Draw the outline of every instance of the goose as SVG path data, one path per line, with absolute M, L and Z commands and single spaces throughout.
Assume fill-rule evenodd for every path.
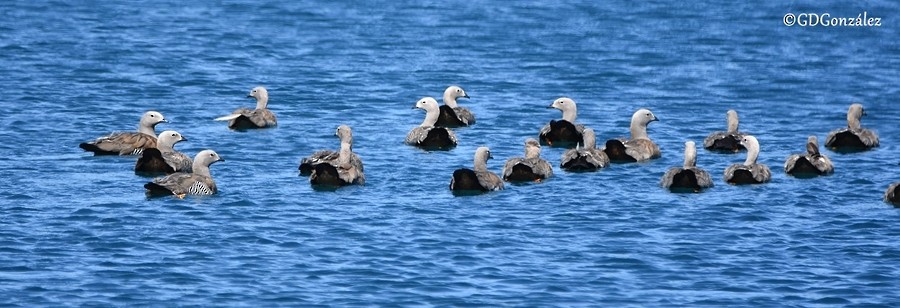
M 685 141 L 684 162 L 682 167 L 671 167 L 663 176 L 660 185 L 673 191 L 687 190 L 695 192 L 699 192 L 703 189 L 712 187 L 713 183 L 708 172 L 696 166 L 696 157 L 697 153 L 694 141 Z
M 259 86 L 251 90 L 247 97 L 251 97 L 256 99 L 256 105 L 255 109 L 244 108 L 240 108 L 236 110 L 229 115 L 214 119 L 217 121 L 229 121 L 228 128 L 238 130 L 273 127 L 277 125 L 276 116 L 267 108 L 268 98 L 268 93 L 266 88 Z
M 159 173 L 170 174 L 177 172 L 191 173 L 192 169 L 192 159 L 183 153 L 174 150 L 174 145 L 182 141 L 188 141 L 180 133 L 170 130 L 161 132 L 157 139 L 157 147 L 145 149 L 135 164 L 135 172 L 141 174 Z
M 848 112 L 847 117 L 848 127 L 837 129 L 829 133 L 826 139 L 825 147 L 838 152 L 855 152 L 867 150 L 871 148 L 879 146 L 879 139 L 877 135 L 874 131 L 861 127 L 860 121 L 862 116 L 867 115 L 861 104 L 855 103 L 850 106 Z
M 153 148 L 157 147 L 157 139 L 155 131 L 155 126 L 160 123 L 168 123 L 162 114 L 156 111 L 148 111 L 143 114 L 140 120 L 137 132 L 117 132 L 98 138 L 93 141 L 82 143 L 78 146 L 86 151 L 93 152 L 95 156 L 106 155 L 140 155 L 144 149 Z
M 448 128 L 440 127 L 434 127 L 440 113 L 437 101 L 431 97 L 424 97 L 418 101 L 413 108 L 422 109 L 426 111 L 426 115 L 424 120 L 421 125 L 412 129 L 408 134 L 404 143 L 426 149 L 449 150 L 457 145 L 457 138 L 454 132 Z
M 561 155 L 560 168 L 570 171 L 595 171 L 601 168 L 606 168 L 609 164 L 609 159 L 606 153 L 596 148 L 595 143 L 596 138 L 594 130 L 590 128 L 585 128 L 582 134 L 584 142 L 583 146 L 567 150 Z
M 553 175 L 552 166 L 545 160 L 540 157 L 541 150 L 541 146 L 538 141 L 532 138 L 528 138 L 525 143 L 525 157 L 516 157 L 508 159 L 505 164 L 502 172 L 504 180 L 512 182 L 524 182 L 529 181 L 540 182 L 552 176 Z
M 547 108 L 557 109 L 562 111 L 562 120 L 552 120 L 540 129 L 539 137 L 541 144 L 553 147 L 561 147 L 570 148 L 575 146 L 579 143 L 583 143 L 583 131 L 586 126 L 574 123 L 577 116 L 577 107 L 575 101 L 567 97 L 562 97 L 557 99 L 550 105 Z
M 461 168 L 454 171 L 449 187 L 453 191 L 479 191 L 484 192 L 504 189 L 503 181 L 494 173 L 488 170 L 486 165 L 488 160 L 493 158 L 488 147 L 478 147 L 475 152 L 473 169 Z
M 469 95 L 459 86 L 450 86 L 444 91 L 443 98 L 444 105 L 440 105 L 440 115 L 435 125 L 439 127 L 460 127 L 475 124 L 475 117 L 468 108 L 457 106 L 457 98 L 464 98 L 468 99 Z
M 890 185 L 886 191 L 884 197 L 884 201 L 893 205 L 900 208 L 900 182 L 897 182 Z
M 215 152 L 211 150 L 203 150 L 196 155 L 193 161 L 192 168 L 192 173 L 177 172 L 154 180 L 144 185 L 149 196 L 161 196 L 174 195 L 179 198 L 183 198 L 187 195 L 211 195 L 217 193 L 216 183 L 211 176 L 209 167 L 214 163 L 224 160 Z
M 746 149 L 739 144 L 744 134 L 738 131 L 739 122 L 738 113 L 734 110 L 729 110 L 726 112 L 727 126 L 727 131 L 717 131 L 710 134 L 704 141 L 704 149 L 714 151 L 735 153 Z
M 648 137 L 647 131 L 647 127 L 650 122 L 659 120 L 649 109 L 640 109 L 632 115 L 630 127 L 631 140 L 617 139 L 611 139 L 607 141 L 604 150 L 611 162 L 640 162 L 661 157 L 659 146 Z
M 745 135 L 742 139 L 740 144 L 747 149 L 747 158 L 743 164 L 733 164 L 725 169 L 724 175 L 724 179 L 727 183 L 734 184 L 755 184 L 768 182 L 771 178 L 771 174 L 770 170 L 766 165 L 757 163 L 760 147 L 757 139 L 751 135 Z
M 349 126 L 342 125 L 337 128 L 336 134 L 341 140 L 340 149 L 336 156 L 327 157 L 311 165 L 311 171 L 309 180 L 311 184 L 316 185 L 337 187 L 355 184 L 364 185 L 365 181 L 362 162 L 356 154 L 352 152 L 352 133 Z
M 299 167 L 300 175 L 303 176 L 309 176 L 314 169 L 315 165 L 323 163 L 330 163 L 338 160 L 340 154 L 340 150 L 336 151 L 328 150 L 321 150 L 315 152 L 309 156 L 302 159 Z M 353 140 L 352 131 L 350 127 L 346 125 L 340 125 L 336 130 L 334 135 L 339 137 L 341 144 L 345 143 L 349 143 L 352 145 Z M 356 153 L 352 152 L 350 154 L 350 163 L 361 171 L 364 169 L 361 161 L 359 157 Z
M 807 154 L 793 154 L 788 157 L 784 165 L 784 169 L 787 174 L 799 177 L 812 177 L 820 175 L 827 175 L 833 173 L 834 167 L 832 162 L 827 156 L 820 154 L 817 138 L 814 134 L 808 137 L 806 146 Z

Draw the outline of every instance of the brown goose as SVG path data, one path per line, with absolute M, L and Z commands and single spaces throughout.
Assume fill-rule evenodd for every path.
M 79 144 L 79 147 L 89 152 L 93 152 L 95 156 L 104 155 L 140 155 L 144 149 L 153 148 L 157 146 L 157 139 L 155 131 L 155 126 L 160 123 L 168 122 L 161 113 L 154 111 L 147 111 L 141 118 L 137 132 L 117 132 L 98 138 L 93 141 Z
M 268 98 L 268 94 L 266 88 L 260 86 L 252 89 L 248 96 L 256 99 L 256 105 L 255 109 L 243 108 L 239 108 L 229 115 L 214 119 L 217 121 L 229 121 L 228 128 L 239 130 L 272 127 L 277 125 L 276 116 L 267 108 Z

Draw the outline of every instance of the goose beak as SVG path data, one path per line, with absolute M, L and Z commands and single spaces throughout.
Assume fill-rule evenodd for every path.
M 183 135 L 180 141 L 187 141 L 189 140 L 185 137 Z
M 467 94 L 466 94 L 461 97 L 468 99 L 471 97 Z
M 158 122 L 160 123 L 171 123 L 168 121 L 169 120 L 163 119 Z
M 550 109 L 554 109 L 555 107 L 554 108 L 553 104 L 550 105 L 545 108 Z
M 659 118 L 654 115 L 653 120 L 652 118 L 651 122 L 655 121 L 659 121 Z

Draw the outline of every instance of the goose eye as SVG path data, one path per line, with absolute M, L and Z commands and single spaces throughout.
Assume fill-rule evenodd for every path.
M 170 136 L 175 137 L 177 136 L 177 134 L 173 134 Z
M 155 117 L 155 115 L 151 114 L 150 117 Z

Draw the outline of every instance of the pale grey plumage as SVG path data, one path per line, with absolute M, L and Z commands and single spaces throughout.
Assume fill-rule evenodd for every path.
M 815 135 L 810 135 L 806 145 L 807 152 L 804 154 L 793 154 L 788 157 L 784 165 L 785 172 L 789 174 L 794 174 L 795 172 L 806 173 L 814 173 L 822 175 L 833 174 L 834 166 L 831 160 L 826 156 L 819 152 L 819 146 Z M 802 166 L 798 166 L 798 162 L 803 161 Z M 816 170 L 808 170 L 810 166 Z
M 717 131 L 710 134 L 704 139 L 704 148 L 711 150 L 721 151 L 736 152 L 740 151 L 744 149 L 739 143 L 742 138 L 745 134 L 739 131 L 739 120 L 737 112 L 734 110 L 728 110 L 726 113 L 727 127 L 727 131 Z
M 539 181 L 551 177 L 553 174 L 552 166 L 545 160 L 540 157 L 541 147 L 537 140 L 530 138 L 525 141 L 525 156 L 511 158 L 507 160 L 502 171 L 503 179 L 509 181 Z M 525 171 L 529 174 L 517 174 L 518 169 L 517 166 L 527 167 L 530 171 Z
M 594 170 L 607 167 L 609 164 L 609 159 L 606 154 L 601 150 L 596 148 L 596 137 L 593 129 L 588 128 L 583 130 L 582 134 L 583 138 L 583 146 L 567 150 L 562 154 L 560 162 L 560 167 L 569 170 Z
M 740 184 L 763 183 L 768 182 L 771 178 L 771 171 L 766 165 L 757 163 L 757 159 L 760 151 L 760 147 L 757 139 L 754 136 L 746 135 L 742 138 L 741 143 L 747 150 L 747 158 L 743 164 L 734 164 L 726 168 L 724 174 L 724 180 L 729 183 L 736 184 Z M 742 175 L 736 176 L 738 172 L 744 171 L 749 172 L 750 176 L 748 179 Z
M 676 188 L 673 186 L 678 186 L 678 188 L 691 188 L 695 191 L 705 188 L 712 187 L 713 183 L 710 174 L 706 171 L 696 166 L 696 157 L 697 153 L 695 143 L 692 141 L 685 142 L 684 162 L 681 167 L 671 167 L 663 176 L 660 185 L 666 188 Z M 681 179 L 686 176 L 688 177 L 693 176 L 693 179 Z M 678 182 L 680 180 L 687 182 Z M 683 186 L 692 186 L 690 187 L 681 187 Z
M 204 150 L 197 154 L 193 162 L 192 169 L 192 173 L 176 173 L 160 178 L 155 179 L 144 186 L 148 191 L 148 194 L 155 195 L 174 195 L 180 197 L 187 195 L 211 195 L 217 193 L 217 187 L 215 182 L 211 176 L 209 166 L 214 163 L 220 161 L 225 161 L 217 153 L 211 150 Z
M 420 126 L 413 128 L 408 134 L 404 142 L 410 145 L 428 147 L 448 147 L 457 145 L 458 141 L 454 132 L 448 128 L 434 126 L 440 114 L 438 103 L 433 97 L 426 97 L 419 100 L 413 108 L 422 109 L 426 111 L 426 115 L 424 120 Z M 438 130 L 442 130 L 446 132 L 446 139 L 442 133 Z M 434 140 L 428 138 L 430 133 L 434 139 Z
M 266 88 L 260 86 L 252 89 L 247 96 L 256 99 L 256 105 L 255 109 L 243 108 L 239 108 L 227 116 L 216 118 L 217 121 L 229 121 L 228 127 L 234 129 L 261 128 L 276 126 L 277 122 L 276 116 L 267 108 L 268 98 L 268 93 Z
M 861 148 L 865 149 L 874 147 L 878 147 L 880 143 L 878 135 L 874 131 L 861 127 L 861 117 L 867 115 L 861 104 L 856 103 L 849 106 L 847 117 L 848 127 L 838 129 L 829 133 L 826 139 L 825 147 L 834 150 L 839 150 L 843 148 Z
M 92 152 L 96 155 L 140 155 L 145 148 L 154 148 L 158 145 L 155 130 L 155 126 L 160 123 L 168 122 L 161 113 L 154 111 L 147 111 L 142 115 L 137 132 L 118 132 L 107 135 L 90 142 L 82 143 L 79 145 L 82 149 Z

